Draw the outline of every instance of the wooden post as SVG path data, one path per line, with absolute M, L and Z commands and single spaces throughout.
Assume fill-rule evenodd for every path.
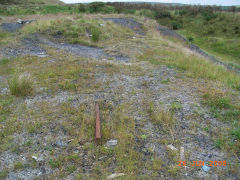
M 96 111 L 96 125 L 95 138 L 97 143 L 100 141 L 101 137 L 101 132 L 100 119 L 99 106 L 97 102 L 95 107 Z

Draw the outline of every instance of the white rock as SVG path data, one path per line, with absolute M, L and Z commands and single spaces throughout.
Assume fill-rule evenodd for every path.
M 43 161 L 43 158 L 41 157 L 37 158 L 39 157 L 33 156 L 32 157 L 33 159 L 38 162 Z
M 113 174 L 112 174 L 108 176 L 107 175 L 107 179 L 112 179 L 118 177 L 126 175 L 123 173 L 115 173 Z
M 112 147 L 117 145 L 118 141 L 116 140 L 109 140 L 108 142 L 107 140 L 106 146 L 108 147 Z
M 177 151 L 177 147 L 176 149 L 173 145 L 168 145 L 167 147 L 172 150 L 175 151 Z
M 18 18 L 17 23 L 22 24 L 23 22 L 20 18 L 19 20 Z

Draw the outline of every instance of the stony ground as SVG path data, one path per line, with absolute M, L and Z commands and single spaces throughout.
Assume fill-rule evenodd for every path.
M 0 124 L 1 135 L 4 139 L 0 151 L 0 170 L 2 179 L 50 179 L 58 177 L 60 179 L 104 179 L 114 173 L 124 173 L 121 179 L 239 179 L 239 154 L 235 155 L 217 147 L 213 139 L 219 131 L 223 131 L 229 127 L 228 123 L 216 119 L 211 113 L 207 106 L 203 104 L 201 92 L 206 88 L 218 88 L 222 91 L 233 91 L 236 99 L 240 99 L 240 93 L 221 86 L 216 83 L 190 77 L 185 73 L 165 65 L 154 65 L 139 58 L 143 52 L 154 47 L 174 49 L 178 48 L 185 52 L 187 56 L 196 55 L 179 42 L 173 42 L 160 35 L 154 24 L 149 27 L 144 26 L 149 22 L 145 19 L 141 22 L 128 18 L 113 19 L 106 16 L 104 20 L 109 20 L 133 29 L 134 35 L 113 45 L 109 45 L 103 48 L 90 47 L 77 44 L 59 43 L 40 34 L 32 34 L 22 38 L 20 31 L 12 32 L 21 38 L 15 38 L 18 45 L 5 45 L 1 47 L 1 56 L 10 58 L 10 62 L 1 69 L 0 80 L 1 97 L 7 102 L 5 107 L 10 108 L 7 116 Z M 7 81 L 9 77 L 8 73 L 17 68 L 21 72 L 30 73 L 35 83 L 35 91 L 33 95 L 26 97 L 14 97 L 10 95 Z M 95 144 L 94 137 L 95 103 L 100 104 L 100 114 L 102 122 L 102 140 L 99 146 Z M 212 166 L 208 172 L 204 171 L 201 166 L 190 166 L 195 161 L 226 161 L 228 166 Z M 111 139 L 119 140 L 115 147 L 106 147 L 106 142 Z M 185 167 L 178 165 L 180 160 L 185 160 L 189 164 Z M 160 45 L 156 41 L 155 36 L 159 38 Z M 171 149 L 169 145 L 176 147 Z

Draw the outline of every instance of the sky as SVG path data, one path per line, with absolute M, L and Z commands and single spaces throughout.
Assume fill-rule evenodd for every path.
M 209 5 L 218 5 L 227 6 L 236 5 L 240 5 L 240 0 L 60 0 L 66 3 L 83 3 L 97 1 L 107 2 L 111 2 L 118 1 L 116 2 L 122 1 L 120 2 L 132 1 L 132 2 L 136 1 L 153 2 L 173 3 L 177 3 L 192 4 Z

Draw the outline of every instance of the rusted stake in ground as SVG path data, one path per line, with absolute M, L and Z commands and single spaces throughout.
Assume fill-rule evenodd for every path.
M 95 107 L 96 109 L 96 128 L 95 135 L 96 143 L 100 143 L 99 142 L 101 138 L 101 131 L 100 133 L 101 128 L 100 123 L 99 106 L 97 102 Z

